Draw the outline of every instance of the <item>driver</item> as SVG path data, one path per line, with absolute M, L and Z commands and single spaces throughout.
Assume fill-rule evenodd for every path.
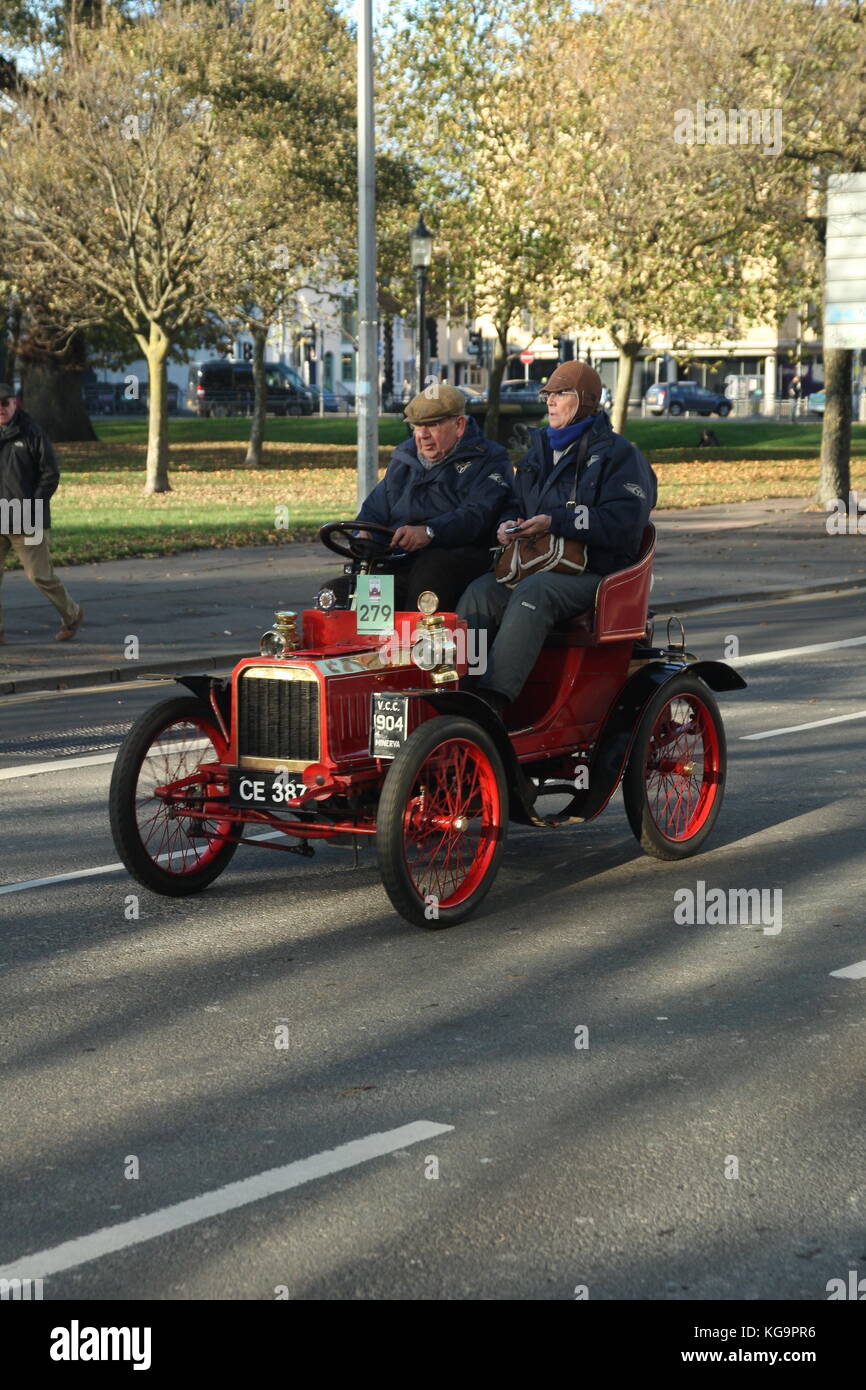
M 419 594 L 428 588 L 436 593 L 440 610 L 453 610 L 467 585 L 491 567 L 491 552 L 500 515 L 512 499 L 512 469 L 506 449 L 483 436 L 477 424 L 467 416 L 465 396 L 449 383 L 434 383 L 412 399 L 404 412 L 413 437 L 396 446 L 384 477 L 364 501 L 356 521 L 393 527 L 392 544 L 410 558 L 386 557 L 376 570 L 395 575 L 395 607 L 402 609 L 416 608 Z M 347 596 L 347 579 L 331 585 L 343 602 Z

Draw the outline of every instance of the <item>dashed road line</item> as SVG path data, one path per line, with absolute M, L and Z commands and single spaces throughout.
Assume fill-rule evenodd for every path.
M 803 656 L 847 648 L 866 645 L 866 636 L 858 637 L 808 645 L 793 648 L 774 650 L 727 659 L 727 663 L 736 669 L 780 661 Z
M 740 736 L 741 741 L 754 741 L 804 731 L 859 719 L 866 717 L 866 709 L 855 712 L 792 726 L 787 726 L 771 730 Z
M 855 979 L 866 978 L 866 959 L 835 971 L 829 972 L 832 977 L 851 979 Z
M 308 1183 L 453 1131 L 454 1126 L 427 1121 L 417 1121 L 391 1130 L 372 1134 L 311 1156 L 261 1173 L 134 1219 L 23 1257 L 0 1269 L 1 1279 L 45 1278 L 272 1196 L 286 1192 Z

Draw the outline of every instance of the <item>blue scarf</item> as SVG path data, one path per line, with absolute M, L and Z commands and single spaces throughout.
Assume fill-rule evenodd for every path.
M 589 416 L 583 420 L 558 429 L 548 426 L 546 431 L 549 442 L 553 451 L 558 452 L 566 450 L 583 435 L 593 422 L 594 416 Z

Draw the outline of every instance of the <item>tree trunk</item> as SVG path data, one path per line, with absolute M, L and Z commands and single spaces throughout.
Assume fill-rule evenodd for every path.
M 245 467 L 260 468 L 262 461 L 262 444 L 264 439 L 267 404 L 267 387 L 264 368 L 267 328 L 256 325 L 249 325 L 253 340 L 253 356 L 252 363 L 254 390 L 254 405 L 248 449 L 244 462 Z
M 22 375 L 22 405 L 54 442 L 92 441 L 96 439 L 82 396 L 83 373 L 86 363 L 86 345 L 83 333 L 76 333 L 63 352 L 35 351 L 31 357 L 23 353 L 19 358 Z
M 850 465 L 852 406 L 851 402 L 853 355 L 852 350 L 824 349 L 825 407 L 823 421 L 820 474 L 818 499 L 823 505 L 835 498 L 844 499 L 846 504 L 850 487 Z
M 615 396 L 611 416 L 612 428 L 619 433 L 625 433 L 628 415 L 628 408 L 635 363 L 641 346 L 630 342 L 619 348 L 618 369 Z
M 510 319 L 504 326 L 499 328 L 494 344 L 493 364 L 488 385 L 488 404 L 485 419 L 485 436 L 496 441 L 498 437 L 500 406 L 500 389 L 507 362 L 507 337 Z
M 146 466 L 145 495 L 171 491 L 168 475 L 168 428 L 166 364 L 171 341 L 157 324 L 151 322 L 149 338 L 145 346 L 145 354 L 148 365 L 148 440 Z

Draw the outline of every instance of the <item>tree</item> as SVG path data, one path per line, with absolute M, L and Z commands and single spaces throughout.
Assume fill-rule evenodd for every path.
M 581 135 L 576 147 L 554 146 L 560 192 L 558 211 L 572 229 L 571 254 L 559 266 L 552 294 L 555 315 L 610 335 L 620 354 L 612 421 L 615 429 L 624 430 L 635 361 L 640 351 L 660 338 L 683 344 L 698 337 L 712 344 L 737 337 L 740 321 L 763 321 L 779 312 L 804 268 L 800 256 L 803 232 L 773 215 L 780 189 L 790 185 L 790 175 L 758 145 L 730 141 L 728 128 L 694 129 L 739 73 L 741 107 L 769 108 L 766 74 L 745 69 L 735 44 L 727 42 L 724 22 L 739 6 L 720 0 L 699 12 L 690 0 L 666 0 L 664 23 L 680 36 L 675 52 L 654 42 L 661 11 L 655 0 L 610 0 L 597 15 L 579 15 L 574 25 L 571 104 L 581 112 Z M 712 63 L 691 42 L 693 31 L 701 27 L 713 34 Z
M 226 264 L 210 263 L 210 299 L 228 325 L 252 335 L 255 400 L 246 466 L 260 466 L 266 414 L 265 349 L 270 325 L 283 314 L 293 315 L 296 292 L 334 276 L 347 261 L 353 235 L 355 114 L 353 101 L 354 51 L 346 22 L 327 0 L 287 0 L 277 13 L 269 1 L 249 4 L 234 23 L 243 34 L 244 57 L 257 76 L 254 82 L 244 70 L 220 91 L 217 110 L 222 138 L 231 149 L 230 171 L 222 202 L 223 216 L 232 229 L 233 255 Z
M 164 6 L 127 27 L 117 15 L 107 14 L 100 29 L 75 30 L 61 65 L 44 64 L 4 128 L 0 182 L 22 281 L 46 299 L 57 318 L 76 330 L 118 318 L 128 326 L 149 365 L 149 430 L 145 492 L 168 491 L 166 363 L 172 344 L 187 325 L 206 315 L 207 267 L 232 255 L 232 230 L 221 215 L 221 177 L 228 160 L 220 144 L 213 92 L 233 76 L 242 60 L 225 14 L 199 0 L 181 6 Z
M 562 254 L 561 228 L 555 214 L 556 189 L 549 176 L 547 156 L 552 140 L 577 135 L 577 116 L 562 99 L 567 71 L 560 29 L 570 21 L 570 0 L 537 0 L 531 7 L 514 0 L 474 0 L 444 9 L 433 0 L 422 0 L 407 12 L 399 3 L 391 13 L 389 39 L 380 70 L 385 140 L 390 149 L 409 147 L 417 152 L 419 198 L 436 233 L 438 248 L 447 247 L 447 272 L 454 299 L 472 302 L 478 315 L 489 315 L 496 332 L 493 366 L 488 389 L 487 434 L 497 435 L 500 388 L 507 361 L 509 331 L 523 313 L 548 311 L 550 271 Z M 430 289 L 442 298 L 443 257 Z

